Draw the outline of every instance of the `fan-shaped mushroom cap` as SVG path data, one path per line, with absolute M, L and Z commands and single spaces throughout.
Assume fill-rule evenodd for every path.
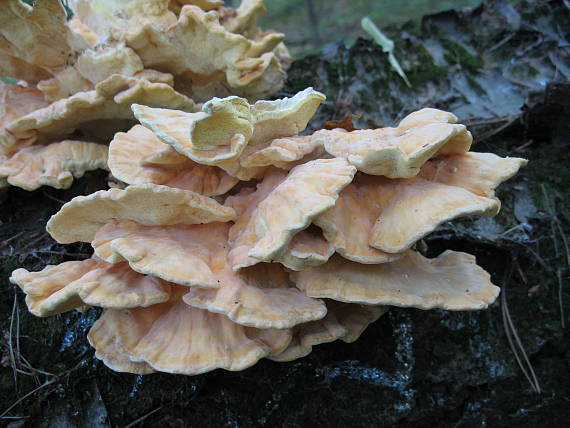
M 189 142 L 195 150 L 212 150 L 219 146 L 229 146 L 234 138 L 240 136 L 247 144 L 253 132 L 253 120 L 250 106 L 245 99 L 235 96 L 223 98 L 215 98 L 205 103 L 202 108 L 204 115 L 190 122 Z
M 194 110 L 195 106 L 192 100 L 178 93 L 169 85 L 162 83 L 154 83 L 147 80 L 134 77 L 126 78 L 119 75 L 114 75 L 99 84 L 94 91 L 80 92 L 70 97 L 57 101 L 46 107 L 32 112 L 12 122 L 6 126 L 7 130 L 19 139 L 24 138 L 31 138 L 35 139 L 41 136 L 61 135 L 84 123 L 99 119 L 128 119 L 133 117 L 130 105 L 135 102 L 141 102 L 151 105 Z
M 143 225 L 201 224 L 219 221 L 228 221 L 234 219 L 235 213 L 233 209 L 221 205 L 212 199 L 193 192 L 160 185 L 147 184 L 129 186 L 125 189 L 114 189 L 99 191 L 87 196 L 79 196 L 64 205 L 47 223 L 47 229 L 53 238 L 62 243 L 69 243 L 78 241 L 91 242 L 99 229 L 112 219 L 123 220 L 132 220 Z
M 286 179 L 287 175 L 283 170 L 271 169 L 265 175 L 263 181 L 258 184 L 256 190 L 249 188 L 242 189 L 238 194 L 226 198 L 225 205 L 232 207 L 236 211 L 238 218 L 230 230 L 229 237 L 230 250 L 228 257 L 234 270 L 259 263 L 259 260 L 249 257 L 246 253 L 255 242 L 256 236 L 252 231 L 250 223 L 257 207 L 276 187 Z M 297 247 L 299 254 L 293 255 L 290 247 L 294 244 L 293 240 L 274 261 L 280 262 L 293 269 L 304 262 L 300 258 L 317 259 L 320 253 L 324 259 L 325 246 L 320 246 L 313 243 L 310 248 L 302 236 Z M 296 236 L 305 232 L 301 230 Z
M 284 98 L 272 101 L 258 101 L 251 107 L 254 124 L 254 131 L 251 137 L 251 146 L 268 145 L 273 139 L 295 135 L 304 130 L 322 102 L 326 99 L 325 95 L 309 87 L 289 98 Z
M 216 167 L 198 164 L 175 151 L 169 146 L 163 143 L 148 129 L 140 125 L 137 125 L 126 133 L 117 133 L 109 146 L 109 167 L 115 177 L 129 184 L 155 183 L 192 191 L 209 196 L 220 195 L 225 193 L 233 187 L 239 180 L 229 175 L 224 171 Z
M 61 2 L 49 0 L 37 0 L 32 7 L 19 0 L 5 0 L 0 9 L 0 75 L 23 79 L 33 83 L 65 68 L 73 59 L 73 50 L 71 44 L 72 34 L 66 25 L 66 13 Z
M 398 259 L 402 254 L 391 254 L 372 247 L 369 243 L 371 232 L 377 219 L 381 215 L 383 206 L 382 201 L 378 201 L 376 194 L 380 194 L 382 188 L 379 186 L 375 194 L 372 187 L 362 183 L 370 179 L 357 176 L 354 182 L 344 188 L 334 206 L 323 214 L 313 219 L 313 223 L 321 228 L 326 239 L 333 246 L 334 250 L 347 259 L 360 263 L 371 264 L 385 263 Z M 370 181 L 374 181 L 373 177 Z
M 117 338 L 115 332 L 115 324 L 112 316 L 107 316 L 102 319 L 99 319 L 90 330 L 88 336 L 88 340 L 92 347 L 96 349 L 95 357 L 103 361 L 105 365 L 115 371 L 138 374 L 146 374 L 155 373 L 154 369 L 144 362 L 134 362 L 124 355 L 119 352 L 117 348 Z
M 133 112 L 138 120 L 157 135 L 159 139 L 198 163 L 220 166 L 233 175 L 245 180 L 252 178 L 260 168 L 255 168 L 235 162 L 249 143 L 252 148 L 247 148 L 248 154 L 259 151 L 276 138 L 293 135 L 304 130 L 319 105 L 326 98 L 320 93 L 309 88 L 292 97 L 273 101 L 259 101 L 253 105 L 248 104 L 246 100 L 238 97 L 216 98 L 204 104 L 202 113 L 188 113 L 165 109 L 152 108 L 141 105 L 133 105 Z M 243 170 L 252 169 L 249 177 L 243 177 L 247 172 L 237 172 L 236 168 Z
M 458 120 L 456 116 L 452 113 L 432 108 L 424 108 L 414 112 L 412 112 L 399 122 L 398 129 L 400 132 L 404 132 L 410 129 L 424 126 L 435 123 L 442 123 L 455 124 Z
M 238 8 L 233 13 L 228 16 L 224 17 L 223 24 L 227 30 L 233 33 L 246 35 L 244 36 L 251 38 L 258 34 L 257 22 L 267 11 L 263 0 L 242 0 Z
M 218 145 L 215 150 L 199 150 L 194 147 L 190 138 L 190 126 L 196 121 L 205 117 L 207 115 L 203 112 L 195 113 L 190 113 L 174 110 L 154 108 L 136 104 L 131 107 L 135 116 L 140 122 L 140 123 L 152 131 L 162 142 L 172 146 L 175 150 L 196 162 L 208 165 L 218 165 L 226 161 L 231 161 L 241 154 L 247 142 L 243 135 L 239 134 L 232 138 L 227 146 Z
M 517 158 L 500 158 L 494 154 L 471 153 L 438 157 L 427 162 L 417 177 L 410 179 L 387 179 L 382 177 L 360 176 L 342 191 L 336 205 L 313 221 L 323 229 L 325 237 L 337 247 L 337 251 L 348 259 L 363 263 L 381 263 L 392 260 L 442 223 L 462 216 L 473 215 L 493 216 L 499 211 L 500 203 L 494 196 L 494 189 L 503 181 L 511 177 L 527 161 Z
M 528 163 L 526 159 L 509 157 L 503 158 L 491 153 L 470 152 L 463 155 L 444 156 L 428 161 L 420 171 L 419 177 L 426 180 L 435 181 L 463 188 L 474 194 L 491 198 L 495 198 L 495 189 L 503 182 L 514 176 L 520 168 Z
M 199 75 L 210 75 L 220 71 L 224 71 L 226 66 L 241 58 L 240 54 L 247 42 L 245 38 L 238 38 L 221 27 L 218 21 L 218 14 L 214 12 L 208 13 L 199 6 L 187 3 L 178 11 L 179 17 L 169 13 L 174 19 L 166 25 L 148 25 L 132 28 L 136 31 L 122 29 L 123 33 L 119 37 L 126 39 L 128 44 L 138 51 L 147 66 L 153 67 L 157 66 L 175 74 L 191 71 Z M 206 42 L 210 48 L 200 51 L 197 44 Z M 212 50 L 217 50 L 226 54 L 229 58 L 223 58 L 223 55 L 211 55 Z M 170 1 L 161 0 L 162 5 Z M 184 51 L 184 55 L 179 54 Z
M 285 77 L 285 73 L 282 66 L 280 57 L 277 56 L 277 47 L 282 44 L 278 42 L 283 39 L 283 35 L 279 33 L 272 33 L 260 41 L 252 40 L 249 48 L 246 53 L 247 57 L 237 62 L 234 68 L 229 70 L 226 74 L 227 84 L 232 88 L 231 92 L 237 95 L 251 100 L 255 100 L 268 98 L 282 88 Z M 214 94 L 219 93 L 223 93 L 223 89 L 227 87 L 224 81 L 217 84 L 212 84 L 202 87 L 197 87 L 195 93 L 198 98 L 210 97 Z M 260 52 L 274 48 L 275 52 L 266 52 L 260 55 Z
M 97 234 L 92 244 L 97 256 L 111 262 L 127 260 L 132 268 L 139 272 L 156 276 L 183 285 L 192 286 L 184 300 L 190 305 L 225 315 L 239 324 L 260 328 L 286 328 L 302 322 L 322 318 L 326 312 L 324 305 L 318 300 L 307 297 L 290 282 L 286 273 L 279 265 L 263 265 L 236 273 L 232 271 L 227 259 L 228 246 L 227 241 L 229 225 L 225 223 L 213 223 L 205 225 L 158 227 L 145 227 L 132 222 L 114 221 L 103 227 Z
M 287 50 L 283 42 L 283 34 L 270 30 L 269 31 L 259 32 L 251 39 L 251 45 L 247 53 L 248 57 L 254 58 L 259 57 L 268 62 L 276 62 L 273 70 L 274 76 L 270 76 L 269 72 L 265 73 L 264 77 L 268 82 L 272 79 L 278 79 L 278 75 L 282 73 L 283 68 L 287 68 L 292 59 L 289 55 Z M 247 91 L 241 95 L 248 97 Z M 273 66 L 268 64 L 267 68 L 271 68 Z
M 214 272 L 221 288 L 215 289 L 204 289 L 193 287 L 183 298 L 187 304 L 213 312 L 223 314 L 238 324 L 260 328 L 288 328 L 301 323 L 323 318 L 326 313 L 326 307 L 322 301 L 308 297 L 294 287 L 283 268 L 277 264 L 259 264 L 255 266 L 243 269 L 236 273 L 232 271 L 226 260 L 226 252 L 219 254 L 214 266 Z
M 93 90 L 97 84 L 116 74 L 126 77 L 132 76 L 143 71 L 143 65 L 140 59 L 133 50 L 120 43 L 109 46 L 105 46 L 95 49 L 88 49 L 81 53 L 73 65 L 55 74 L 53 78 L 39 82 L 38 87 L 51 102 L 68 97 L 78 92 Z
M 435 159 L 427 164 L 418 177 L 408 180 L 385 180 L 377 185 L 377 191 L 371 190 L 371 194 L 384 194 L 380 203 L 383 207 L 376 220 L 369 239 L 370 246 L 392 253 L 404 251 L 444 222 L 460 217 L 470 215 L 492 216 L 497 214 L 500 208 L 500 201 L 494 197 L 494 189 L 502 182 L 512 177 L 527 161 L 519 158 L 501 158 L 493 154 L 469 152 L 463 155 L 456 155 Z
M 466 130 L 466 126 L 443 122 L 446 120 L 454 122 L 457 118 L 449 113 L 432 109 L 423 109 L 406 118 L 402 122 L 402 127 L 392 128 L 381 128 L 373 130 L 360 130 L 349 132 L 340 129 L 319 131 L 312 137 L 320 140 L 327 152 L 336 157 L 346 157 L 350 163 L 366 174 L 386 176 L 390 178 L 408 178 L 417 175 L 422 165 L 429 159 L 439 154 L 467 153 L 472 143 L 471 134 Z
M 310 87 L 290 98 L 285 98 L 273 101 L 259 101 L 250 107 L 253 131 L 238 154 L 241 158 L 237 161 L 227 162 L 219 166 L 225 169 L 228 173 L 237 177 L 241 180 L 249 180 L 253 178 L 259 178 L 268 166 L 273 165 L 287 169 L 291 169 L 301 162 L 294 162 L 302 159 L 306 162 L 315 158 L 316 151 L 321 154 L 322 150 L 316 150 L 317 144 L 313 148 L 311 142 L 301 137 L 292 137 L 288 142 L 279 142 L 278 138 L 294 135 L 304 130 L 325 96 Z
M 283 39 L 285 35 L 279 34 L 271 37 L 271 43 L 263 43 L 264 52 L 259 49 L 259 44 L 252 49 L 254 42 L 241 35 L 229 32 L 219 22 L 217 12 L 206 12 L 192 4 L 182 8 L 177 22 L 164 29 L 156 25 L 141 26 L 136 32 L 124 34 L 127 45 L 134 49 L 141 58 L 146 67 L 161 69 L 176 75 L 190 74 L 195 77 L 192 84 L 193 93 L 199 97 L 206 96 L 210 98 L 214 95 L 208 86 L 214 87 L 217 93 L 225 86 L 227 92 L 256 99 L 263 98 L 273 93 L 282 86 L 284 74 L 272 51 Z M 257 54 L 256 58 L 250 57 L 253 53 Z M 211 55 L 214 51 L 222 54 Z
M 322 141 L 311 136 L 294 136 L 274 139 L 268 146 L 254 151 L 248 150 L 240 159 L 240 164 L 245 167 L 259 167 L 274 166 L 288 170 L 302 163 L 318 158 L 325 158 L 327 154 L 322 146 Z
M 69 4 L 75 16 L 82 22 L 98 34 L 100 38 L 105 39 L 123 40 L 126 34 L 131 35 L 137 35 L 145 25 L 153 25 L 160 29 L 164 28 L 176 22 L 176 17 L 168 8 L 170 0 L 129 0 L 125 1 L 103 0 L 70 0 Z
M 280 254 L 279 258 L 275 260 L 290 269 L 297 271 L 310 266 L 317 266 L 326 262 L 335 252 L 335 248 L 333 244 L 325 239 L 322 235 L 313 230 L 308 230 L 312 227 L 299 232 L 294 236 L 285 250 Z
M 53 266 L 48 266 L 40 272 L 29 272 L 24 269 L 18 269 L 12 273 L 11 282 L 20 286 L 26 294 L 26 302 L 30 311 L 35 315 L 43 317 L 89 305 L 107 308 L 119 308 L 144 307 L 167 301 L 170 296 L 170 285 L 156 278 L 139 274 L 131 270 L 126 263 L 112 265 L 105 262 L 93 259 L 88 259 L 83 261 L 72 261 Z
M 0 160 L 6 156 L 13 155 L 18 149 L 33 143 L 34 139 L 19 140 L 4 128 L 10 123 L 38 109 L 44 108 L 49 104 L 44 98 L 43 94 L 38 90 L 34 88 L 29 88 L 18 85 L 8 85 L 0 82 L 0 90 L 1 94 L 0 105 Z
M 17 85 L 5 85 L 0 82 L 1 97 L 0 104 L 0 127 L 3 127 L 13 121 L 35 110 L 43 108 L 49 104 L 44 98 L 42 92 L 35 88 L 24 87 Z
M 350 304 L 332 301 L 327 301 L 327 315 L 323 319 L 306 323 L 295 327 L 292 341 L 284 351 L 268 358 L 275 361 L 286 362 L 301 358 L 310 354 L 314 345 L 328 343 L 340 339 L 347 343 L 356 341 L 368 325 L 387 312 L 388 308 L 383 306 L 364 306 L 356 304 Z
M 0 165 L 0 176 L 7 177 L 8 183 L 31 191 L 45 185 L 60 189 L 70 188 L 73 178 L 82 177 L 86 171 L 98 169 L 107 169 L 107 146 L 91 143 L 76 141 L 66 140 L 61 142 L 48 145 L 27 147 L 20 150 L 8 160 Z
M 449 310 L 473 310 L 484 309 L 496 299 L 500 289 L 491 283 L 489 274 L 475 263 L 475 257 L 468 254 L 448 250 L 435 259 L 428 259 L 413 251 L 408 251 L 404 257 L 394 262 L 375 265 L 366 265 L 348 261 L 336 256 L 330 259 L 326 264 L 294 273 L 292 277 L 299 288 L 311 297 L 330 298 L 338 301 L 376 305 L 386 305 L 424 309 L 441 308 Z
M 274 172 L 265 178 L 258 190 L 258 194 L 253 197 L 257 203 L 241 215 L 230 231 L 230 243 L 232 247 L 229 256 L 234 270 L 263 261 L 270 261 L 278 259 L 280 254 L 287 246 L 296 233 L 306 228 L 314 218 L 334 205 L 339 193 L 352 179 L 355 173 L 355 168 L 349 165 L 346 160 L 337 158 L 312 161 L 294 168 L 283 181 L 279 172 Z
M 109 262 L 114 263 L 125 260 L 129 262 L 131 268 L 141 273 L 150 274 L 181 285 L 205 287 L 220 287 L 220 282 L 216 279 L 214 263 L 217 254 L 227 252 L 227 236 L 229 225 L 225 223 L 210 223 L 206 225 L 177 226 L 143 226 L 132 221 L 111 221 L 98 231 L 92 243 L 96 255 Z
M 291 341 L 291 329 L 259 329 L 241 326 L 233 322 L 224 316 L 189 306 L 182 301 L 181 296 L 188 289 L 183 289 L 168 302 L 149 307 L 125 310 L 107 310 L 94 325 L 93 329 L 97 330 L 101 323 L 107 322 L 112 325 L 107 328 L 116 333 L 116 344 L 118 352 L 134 362 L 145 362 L 155 369 L 164 372 L 194 375 L 220 368 L 233 371 L 242 370 L 251 366 L 263 357 L 281 352 Z
M 195 99 L 206 101 L 214 96 L 237 95 L 258 99 L 270 96 L 283 85 L 284 74 L 280 61 L 284 56 L 282 44 L 283 34 L 272 32 L 261 33 L 254 22 L 264 9 L 262 4 L 249 7 L 250 1 L 241 4 L 237 11 L 230 8 L 220 8 L 222 1 L 196 0 L 133 0 L 118 2 L 107 0 L 72 0 L 70 5 L 74 13 L 73 34 L 85 38 L 90 46 L 106 42 L 123 42 L 140 56 L 145 66 L 171 72 Z M 219 13 L 224 17 L 224 27 L 219 21 Z M 238 33 L 229 32 L 225 27 L 235 29 Z

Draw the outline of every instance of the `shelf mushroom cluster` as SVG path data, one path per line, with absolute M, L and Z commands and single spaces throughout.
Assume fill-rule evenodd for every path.
M 135 121 L 130 105 L 136 103 L 191 112 L 201 110 L 195 102 L 203 102 L 215 96 L 241 95 L 253 101 L 269 97 L 283 86 L 285 68 L 291 59 L 283 42 L 284 35 L 271 31 L 261 32 L 256 23 L 265 10 L 263 0 L 243 0 L 237 9 L 224 7 L 222 0 L 69 0 L 73 16 L 69 22 L 61 0 L 36 0 L 33 7 L 20 0 L 5 0 L 0 9 L 0 76 L 17 80 L 12 84 L 0 83 L 0 186 L 15 185 L 31 191 L 44 185 L 67 189 L 75 177 L 80 177 L 87 171 L 107 167 L 107 144 L 116 132 L 128 130 Z
M 88 242 L 94 247 L 94 257 L 83 261 L 71 261 L 36 272 L 17 269 L 10 279 L 24 290 L 30 312 L 41 317 L 94 305 L 106 309 L 87 335 L 98 357 L 113 370 L 144 374 L 156 371 L 194 375 L 216 369 L 243 370 L 263 358 L 286 362 L 308 355 L 314 345 L 339 339 L 351 343 L 390 306 L 426 309 L 483 310 L 496 299 L 499 289 L 471 255 L 450 250 L 431 260 L 416 251 L 413 245 L 442 223 L 466 215 L 494 216 L 501 207 L 493 189 L 516 173 L 526 160 L 470 151 L 472 137 L 451 113 L 427 108 L 408 115 L 397 127 L 366 130 L 323 130 L 300 136 L 325 96 L 309 88 L 289 98 L 252 104 L 236 96 L 208 101 L 199 112 L 190 113 L 135 104 L 131 107 L 140 123 L 125 133 L 117 133 L 110 146 L 109 163 L 112 173 L 129 185 L 124 189 L 105 190 L 71 200 L 48 222 L 47 230 L 59 243 Z

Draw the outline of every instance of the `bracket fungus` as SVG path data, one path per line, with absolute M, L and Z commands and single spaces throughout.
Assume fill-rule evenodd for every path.
M 30 310 L 39 317 L 95 305 L 106 309 L 87 335 L 97 357 L 114 370 L 143 374 L 155 371 L 193 375 L 216 369 L 243 370 L 263 358 L 286 362 L 308 355 L 315 345 L 336 340 L 352 342 L 391 306 L 426 309 L 482 310 L 495 300 L 500 290 L 471 255 L 450 250 L 431 260 L 416 252 L 414 245 L 443 222 L 467 215 L 496 215 L 501 205 L 493 189 L 516 173 L 526 160 L 470 151 L 471 136 L 451 113 L 425 108 L 406 117 L 397 127 L 371 130 L 322 130 L 299 136 L 325 96 L 309 88 L 291 98 L 253 103 L 235 96 L 208 101 L 198 113 L 134 104 L 134 115 L 142 123 L 115 135 L 110 147 L 110 171 L 129 185 L 124 189 L 112 189 L 74 198 L 49 220 L 47 230 L 59 243 L 90 242 L 95 252 L 91 259 L 47 267 L 39 272 L 15 271 L 10 279 L 24 290 Z M 226 22 L 249 33 L 250 24 L 234 16 Z M 182 3 L 205 4 L 216 10 L 218 2 L 177 1 L 175 11 Z
M 82 177 L 86 171 L 98 169 L 107 169 L 107 156 L 108 148 L 104 145 L 79 141 L 66 140 L 48 145 L 38 145 L 22 148 L 9 159 L 0 165 L 0 176 L 6 177 L 9 184 L 17 186 L 27 190 L 34 190 L 44 185 L 60 189 L 69 187 L 74 178 Z
M 119 2 L 107 0 L 74 0 L 69 2 L 76 22 L 81 22 L 84 34 L 87 30 L 101 43 L 111 44 L 120 43 L 133 50 L 140 59 L 145 68 L 153 69 L 172 74 L 180 87 L 189 92 L 197 101 L 205 101 L 215 96 L 225 96 L 235 94 L 253 99 L 265 98 L 281 88 L 284 78 L 283 68 L 290 59 L 283 44 L 284 35 L 271 31 L 261 31 L 257 26 L 257 21 L 265 12 L 264 0 L 243 0 L 237 9 L 224 7 L 222 1 L 156 0 L 134 0 Z
M 134 115 L 142 124 L 154 132 L 160 140 L 196 162 L 211 165 L 217 165 L 225 169 L 230 173 L 250 169 L 260 173 L 261 169 L 250 168 L 242 163 L 241 159 L 266 148 L 277 138 L 291 136 L 303 131 L 325 97 L 310 87 L 294 96 L 273 101 L 259 101 L 252 105 L 242 98 L 234 96 L 221 99 L 215 98 L 204 104 L 201 112 L 195 113 L 133 105 Z M 241 178 L 238 173 L 239 179 L 246 180 L 254 177 Z
M 17 85 L 0 84 L 0 181 L 2 186 L 10 184 L 32 190 L 43 185 L 66 188 L 87 170 L 106 167 L 106 149 L 91 150 L 90 144 L 80 150 L 71 150 L 67 140 L 76 141 L 75 146 L 87 143 L 108 144 L 117 132 L 129 130 L 136 119 L 130 105 L 140 104 L 148 107 L 174 109 L 188 114 L 200 110 L 199 104 L 216 96 L 241 95 L 253 101 L 271 96 L 282 87 L 289 58 L 281 33 L 260 30 L 256 22 L 266 11 L 262 0 L 243 0 L 237 9 L 222 6 L 224 1 L 202 0 L 136 0 L 122 1 L 100 0 L 70 0 L 67 4 L 73 16 L 69 21 L 62 0 L 37 0 L 32 7 L 21 0 L 5 0 L 0 11 L 0 76 L 19 80 Z M 202 178 L 174 177 L 165 182 L 180 181 L 179 186 L 213 195 L 229 190 L 232 180 L 216 169 L 195 167 Z M 259 176 L 259 171 L 234 170 L 233 176 Z M 63 142 L 57 149 L 25 149 L 30 146 L 45 146 Z M 23 169 L 20 160 L 30 158 L 32 152 L 35 161 Z M 42 163 L 49 165 L 49 178 L 43 175 Z M 82 161 L 76 157 L 82 151 L 91 155 Z M 91 156 L 100 154 L 97 160 Z
M 113 171 L 115 177 L 128 184 L 141 184 L 148 183 L 161 184 L 186 190 L 191 190 L 207 196 L 223 195 L 240 181 L 236 178 L 231 176 L 221 169 L 215 166 L 199 164 L 173 150 L 167 145 L 162 142 L 149 130 L 138 124 L 126 133 L 117 133 L 109 146 L 109 166 Z

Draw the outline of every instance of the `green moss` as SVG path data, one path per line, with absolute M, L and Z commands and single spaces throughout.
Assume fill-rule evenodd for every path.
M 441 42 L 447 51 L 444 55 L 444 57 L 449 64 L 452 65 L 456 64 L 470 71 L 477 71 L 483 67 L 483 63 L 479 57 L 470 53 L 467 49 L 460 44 L 449 39 L 442 39 Z
M 437 66 L 429 52 L 424 46 L 419 46 L 416 51 L 413 59 L 407 58 L 409 64 L 405 71 L 413 87 L 416 86 L 423 85 L 430 81 L 436 81 L 440 80 L 447 75 L 447 69 L 444 67 Z
M 529 163 L 528 168 L 528 174 L 532 182 L 537 184 L 533 186 L 533 191 L 532 195 L 535 205 L 543 212 L 563 218 L 570 223 L 570 170 L 566 167 L 570 162 L 570 157 L 567 152 L 558 154 L 560 158 L 556 160 L 549 158 L 536 159 Z

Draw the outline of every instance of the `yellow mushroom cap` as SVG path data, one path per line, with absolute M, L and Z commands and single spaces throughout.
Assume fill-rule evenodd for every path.
M 320 104 L 326 97 L 310 87 L 292 97 L 271 101 L 259 101 L 251 106 L 245 99 L 233 96 L 221 99 L 215 98 L 205 103 L 200 113 L 187 113 L 180 111 L 147 107 L 142 105 L 133 105 L 133 112 L 141 124 L 153 131 L 160 140 L 196 162 L 211 165 L 217 165 L 223 168 L 229 173 L 245 180 L 250 179 L 257 172 L 250 172 L 251 177 L 246 177 L 246 173 L 239 171 L 258 166 L 237 162 L 242 153 L 245 158 L 265 148 L 276 138 L 292 136 L 304 130 Z
M 217 93 L 220 95 L 233 94 L 254 99 L 264 98 L 278 90 L 283 85 L 284 75 L 280 62 L 273 51 L 284 38 L 283 34 L 275 34 L 261 41 L 228 31 L 219 21 L 219 15 L 214 11 L 207 12 L 196 6 L 190 4 L 183 7 L 180 11 L 177 21 L 165 27 L 160 24 L 140 25 L 131 26 L 114 36 L 119 39 L 125 40 L 127 45 L 136 51 L 143 61 L 146 67 L 162 69 L 175 75 L 190 77 L 192 92 L 200 101 L 209 99 Z M 220 52 L 224 54 L 212 55 L 212 52 Z
M 104 317 L 100 318 L 90 330 L 88 337 L 89 342 L 96 351 L 95 357 L 103 361 L 105 365 L 115 371 L 138 374 L 148 374 L 156 372 L 151 366 L 144 362 L 133 362 L 126 356 L 120 353 L 117 346 L 117 337 L 114 325 L 110 317 L 104 315 Z
M 439 154 L 466 153 L 472 144 L 472 136 L 466 129 L 464 125 L 455 124 L 456 118 L 452 114 L 434 109 L 424 109 L 405 118 L 397 128 L 381 128 L 373 130 L 358 130 L 350 132 L 341 129 L 319 131 L 312 137 L 320 140 L 327 152 L 336 157 L 344 157 L 360 171 L 372 175 L 380 175 L 392 178 L 408 178 L 416 175 L 423 164 L 429 159 Z
M 168 281 L 187 286 L 212 287 L 220 287 L 220 282 L 216 279 L 214 257 L 221 252 L 225 254 L 227 246 L 227 236 L 229 225 L 225 223 L 211 223 L 204 225 L 144 226 L 132 221 L 119 221 L 115 220 L 108 223 L 97 232 L 92 242 L 93 247 L 97 256 L 109 262 L 114 263 L 128 261 L 132 269 L 138 272 L 156 276 Z
M 70 188 L 74 178 L 82 177 L 86 171 L 98 169 L 107 169 L 107 161 L 108 147 L 100 144 L 68 140 L 44 146 L 39 145 L 23 148 L 18 151 L 6 161 L 0 164 L 0 176 L 5 176 L 10 184 L 31 191 L 45 185 L 60 189 Z
M 70 97 L 59 100 L 46 107 L 34 111 L 13 121 L 5 126 L 16 138 L 31 138 L 40 139 L 60 135 L 91 121 L 105 119 L 130 119 L 134 117 L 130 107 L 133 103 L 138 102 L 159 107 L 179 108 L 189 110 L 194 110 L 195 106 L 192 100 L 183 95 L 176 92 L 172 87 L 165 83 L 156 83 L 142 78 L 114 75 L 98 84 L 94 90 L 78 93 Z
M 214 273 L 220 284 L 220 289 L 204 289 L 193 287 L 183 298 L 186 303 L 192 306 L 202 308 L 212 312 L 223 314 L 233 321 L 242 325 L 260 328 L 288 328 L 298 324 L 322 318 L 326 315 L 326 309 L 324 304 L 321 300 L 308 297 L 297 289 L 289 279 L 287 274 L 279 264 L 260 264 L 234 272 L 225 260 L 218 259 Z
M 125 190 L 115 189 L 99 191 L 87 196 L 78 196 L 67 203 L 48 221 L 47 229 L 54 239 L 61 243 L 81 242 L 91 242 L 99 229 L 112 219 L 123 220 L 132 220 L 144 225 L 198 224 L 220 221 L 228 221 L 234 218 L 235 214 L 233 209 L 221 205 L 212 199 L 190 191 L 171 188 L 166 186 L 150 184 L 128 186 Z
M 264 357 L 282 352 L 291 341 L 292 333 L 290 329 L 259 329 L 241 326 L 233 322 L 224 316 L 189 306 L 182 301 L 181 295 L 184 291 L 178 290 L 169 301 L 146 308 L 120 310 L 108 309 L 92 328 L 88 336 L 89 339 L 102 328 L 114 331 L 116 348 L 97 349 L 97 355 L 105 356 L 104 363 L 108 360 L 108 354 L 114 351 L 120 355 L 116 358 L 126 358 L 133 362 L 144 362 L 154 369 L 164 372 L 191 375 L 196 375 L 219 368 L 233 371 L 242 370 L 251 366 Z
M 114 265 L 95 259 L 88 259 L 83 261 L 75 261 L 65 262 L 56 266 L 48 266 L 40 272 L 29 272 L 24 269 L 19 269 L 13 272 L 10 279 L 12 283 L 19 285 L 26 294 L 26 303 L 33 314 L 39 316 L 47 316 L 67 311 L 87 305 L 108 308 L 119 308 L 144 307 L 167 301 L 170 297 L 170 285 L 156 278 L 141 275 L 131 270 L 126 263 L 122 263 Z
M 356 171 L 343 159 L 323 159 L 309 162 L 293 169 L 282 182 L 277 172 L 273 173 L 272 185 L 260 186 L 257 205 L 240 216 L 230 232 L 230 242 L 233 248 L 229 255 L 234 270 L 263 261 L 270 261 L 278 259 L 280 254 L 287 246 L 295 234 L 308 227 L 312 219 L 333 206 L 340 192 L 352 179 Z
M 226 315 L 235 322 L 243 325 L 261 328 L 287 328 L 297 324 L 321 318 L 327 313 L 322 301 L 307 297 L 295 287 L 282 267 L 276 264 L 262 264 L 237 272 L 232 271 L 227 255 L 229 248 L 227 240 L 229 225 L 225 223 L 212 223 L 204 225 L 177 226 L 143 226 L 131 221 L 112 221 L 99 230 L 92 244 L 98 257 L 113 263 L 128 261 L 131 268 L 138 272 L 156 276 L 165 280 L 191 287 L 183 299 L 189 305 Z
M 527 161 L 517 158 L 500 158 L 494 154 L 471 153 L 441 156 L 427 162 L 416 177 L 408 179 L 398 179 L 361 175 L 342 191 L 335 206 L 313 221 L 323 229 L 325 237 L 337 247 L 337 251 L 348 259 L 363 263 L 382 263 L 397 259 L 400 254 L 444 222 L 463 216 L 473 215 L 494 216 L 499 211 L 500 203 L 494 196 L 494 189 L 503 181 L 513 176 Z
M 374 265 L 368 265 L 352 262 L 336 256 L 323 265 L 306 269 L 292 275 L 296 285 L 308 295 L 313 297 L 328 298 L 344 302 L 357 303 L 372 305 L 385 305 L 425 309 L 440 308 L 451 310 L 475 310 L 484 309 L 496 299 L 500 289 L 491 283 L 489 274 L 476 264 L 474 256 L 467 254 L 448 250 L 435 259 L 428 259 L 413 251 L 408 251 L 404 257 L 394 262 Z
M 222 195 L 231 189 L 239 180 L 216 167 L 198 164 L 186 157 L 171 149 L 171 147 L 163 143 L 148 129 L 140 125 L 137 125 L 125 133 L 117 133 L 109 146 L 109 167 L 114 176 L 128 184 L 137 184 L 150 183 L 166 185 L 170 187 L 193 191 L 207 196 Z
M 71 44 L 71 33 L 66 24 L 66 13 L 62 3 L 49 0 L 37 0 L 33 7 L 26 4 L 20 0 L 5 0 L 0 10 L 0 35 L 3 41 L 0 47 L 0 75 L 27 80 L 33 83 L 65 68 L 73 60 L 73 50 Z

